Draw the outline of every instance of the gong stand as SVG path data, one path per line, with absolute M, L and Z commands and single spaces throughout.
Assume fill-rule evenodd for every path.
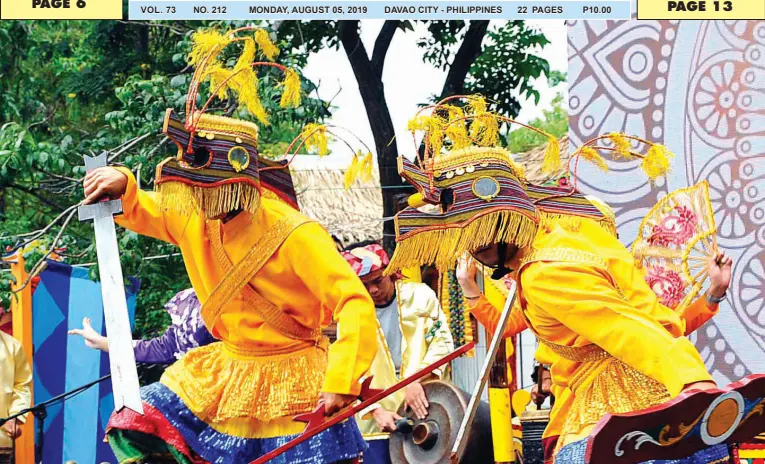
M 480 399 L 487 382 L 501 345 L 504 340 L 504 331 L 513 305 L 517 294 L 517 284 L 513 281 L 506 300 L 505 306 L 503 310 L 483 364 L 479 380 L 475 386 L 462 422 L 459 429 L 456 440 L 452 448 L 451 461 L 454 464 L 460 463 L 469 439 L 467 432 L 474 419 L 480 403 Z

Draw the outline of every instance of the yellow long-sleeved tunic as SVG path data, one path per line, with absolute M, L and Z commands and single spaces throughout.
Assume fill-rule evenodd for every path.
M 222 432 L 249 438 L 299 433 L 305 425 L 291 422 L 292 415 L 311 409 L 316 403 L 319 391 L 342 394 L 359 394 L 359 380 L 369 368 L 376 351 L 376 345 L 365 341 L 374 339 L 376 332 L 374 305 L 363 285 L 347 263 L 335 250 L 334 242 L 320 225 L 310 221 L 289 231 L 282 244 L 265 262 L 249 284 L 260 296 L 304 327 L 314 329 L 327 326 L 333 317 L 338 325 L 338 339 L 327 350 L 325 342 L 293 339 L 265 321 L 258 307 L 240 292 L 216 314 L 205 314 L 204 305 L 225 274 L 224 258 L 238 264 L 254 247 L 261 247 L 267 232 L 298 212 L 281 202 L 264 198 L 255 214 L 241 213 L 226 224 L 197 215 L 183 217 L 161 209 L 158 194 L 138 189 L 135 179 L 127 169 L 120 169 L 129 179 L 123 202 L 123 215 L 117 218 L 118 223 L 129 229 L 179 246 L 192 284 L 203 307 L 203 317 L 211 332 L 223 342 L 191 351 L 167 371 L 162 381 L 180 396 L 196 415 Z
M 518 257 L 512 267 L 520 270 L 520 300 L 526 314 L 514 307 L 504 336 L 512 336 L 526 328 L 528 318 L 543 343 L 539 350 L 552 366 L 552 376 L 557 388 L 570 388 L 587 399 L 579 402 L 575 396 L 556 404 L 545 436 L 581 434 L 605 412 L 623 412 L 649 406 L 667 398 L 667 390 L 675 396 L 687 383 L 711 379 L 694 347 L 681 335 L 686 335 L 702 325 L 717 312 L 717 305 L 709 305 L 701 297 L 679 314 L 660 304 L 657 297 L 645 282 L 643 273 L 634 267 L 634 258 L 615 238 L 601 229 L 588 227 L 576 235 L 557 226 L 540 232 L 531 250 Z M 482 297 L 470 310 L 490 331 L 496 330 L 500 312 Z M 617 373 L 623 377 L 621 385 L 603 384 L 604 372 Z M 644 403 L 626 401 L 618 394 L 620 388 L 634 397 L 646 399 Z M 601 398 L 603 389 L 614 390 L 613 405 Z M 651 394 L 640 396 L 640 389 L 648 387 Z
M 543 438 L 560 436 L 567 411 L 573 399 L 570 390 L 566 387 L 554 384 L 556 401 L 550 413 L 550 420 L 543 434 Z M 703 325 L 717 313 L 720 305 L 707 303 L 705 298 L 700 297 L 684 309 L 680 317 L 686 321 L 686 336 Z M 481 295 L 468 309 L 487 330 L 493 334 L 498 327 L 501 311 L 492 304 L 485 296 Z M 512 309 L 504 333 L 505 338 L 514 337 L 528 328 L 526 320 L 519 305 L 516 303 Z M 552 366 L 560 358 L 553 350 L 542 343 L 536 351 L 535 358 L 540 363 Z
M 28 360 L 19 341 L 0 330 L 0 418 L 8 417 L 30 407 L 31 395 L 30 385 L 32 380 L 32 374 Z M 0 430 L 0 448 L 12 448 L 12 442 L 10 438 L 4 431 Z M 18 417 L 20 422 L 25 422 L 25 416 Z

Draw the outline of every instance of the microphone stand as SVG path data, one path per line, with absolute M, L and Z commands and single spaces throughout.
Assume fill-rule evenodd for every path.
M 15 419 L 28 413 L 32 413 L 36 419 L 35 462 L 42 464 L 44 436 L 44 422 L 47 416 L 47 407 L 57 402 L 65 400 L 78 394 L 88 389 L 93 386 L 110 378 L 112 374 L 108 374 L 94 381 L 70 391 L 57 396 L 46 401 L 32 406 L 6 418 L 0 418 L 0 427 L 9 421 Z

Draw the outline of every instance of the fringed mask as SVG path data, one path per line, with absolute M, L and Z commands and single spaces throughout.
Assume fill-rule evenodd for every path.
M 198 211 L 208 218 L 217 218 L 231 212 L 240 210 L 254 212 L 259 207 L 261 196 L 274 194 L 296 207 L 291 179 L 282 179 L 275 171 L 286 167 L 285 163 L 265 161 L 258 153 L 258 128 L 254 123 L 233 118 L 208 114 L 207 110 L 214 97 L 224 100 L 231 94 L 236 97 L 239 107 L 247 110 L 263 124 L 268 124 L 268 116 L 258 96 L 258 78 L 253 68 L 266 66 L 279 69 L 285 76 L 281 86 L 283 91 L 281 107 L 297 107 L 300 103 L 300 80 L 296 72 L 272 61 L 278 52 L 265 31 L 257 28 L 252 35 L 239 35 L 253 28 L 242 28 L 224 34 L 214 30 L 206 30 L 193 35 L 194 44 L 188 61 L 196 67 L 187 98 L 185 120 L 181 120 L 169 109 L 165 116 L 163 131 L 178 148 L 177 156 L 167 159 L 158 166 L 155 184 L 160 193 L 163 208 L 186 215 Z M 226 67 L 219 57 L 226 47 L 237 42 L 242 44 L 242 52 L 233 67 Z M 196 104 L 200 85 L 205 82 L 210 83 L 210 97 L 199 110 Z M 254 61 L 258 53 L 267 61 Z
M 510 243 L 522 247 L 530 245 L 535 235 L 539 221 L 538 212 L 525 190 L 522 169 L 511 160 L 509 152 L 501 148 L 481 147 L 468 147 L 435 158 L 432 167 L 432 176 L 405 159 L 400 158 L 400 172 L 419 192 L 410 202 L 410 206 L 396 215 L 397 247 L 390 268 L 398 269 L 425 264 L 435 264 L 440 271 L 452 267 L 458 256 L 495 243 Z M 428 204 L 432 207 L 421 207 Z

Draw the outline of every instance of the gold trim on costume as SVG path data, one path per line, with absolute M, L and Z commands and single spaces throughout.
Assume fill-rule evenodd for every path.
M 267 323 L 288 337 L 300 340 L 320 340 L 322 336 L 321 328 L 310 328 L 302 325 L 256 292 L 249 283 L 252 279 L 297 227 L 312 221 L 308 218 L 296 213 L 284 217 L 266 231 L 256 244 L 240 262 L 234 265 L 226 253 L 221 240 L 219 221 L 208 221 L 206 225 L 208 235 L 216 262 L 226 273 L 217 286 L 211 293 L 203 307 L 201 313 L 207 327 L 213 327 L 225 305 L 236 295 L 242 293 L 245 300 Z
M 499 147 L 467 147 L 467 148 L 455 150 L 440 155 L 433 160 L 433 168 L 435 171 L 450 172 L 455 170 L 460 167 L 466 167 L 470 165 L 495 161 L 508 166 L 518 178 L 525 182 L 525 172 L 522 166 L 514 162 L 509 151 Z
M 602 267 L 606 266 L 605 260 L 597 254 L 569 248 L 547 248 L 533 251 L 522 260 L 519 271 L 527 265 L 539 261 L 571 262 Z
M 248 142 L 254 146 L 257 146 L 258 138 L 258 129 L 257 125 L 247 121 L 222 116 L 196 112 L 194 120 L 198 121 L 196 127 L 198 132 L 218 132 L 236 137 L 246 138 Z

